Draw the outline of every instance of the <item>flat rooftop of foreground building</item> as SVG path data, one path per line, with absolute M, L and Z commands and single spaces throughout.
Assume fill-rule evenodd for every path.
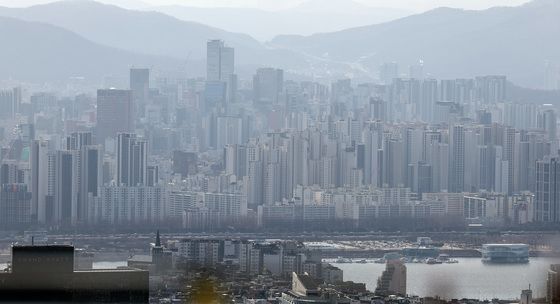
M 139 269 L 132 267 L 118 267 L 120 268 L 104 269 L 97 269 L 79 270 L 75 270 L 74 273 L 99 273 L 116 272 L 120 273 L 131 272 L 144 272 L 144 270 Z
M 153 261 L 153 259 L 151 255 L 134 255 L 127 259 L 128 262 L 135 262 L 152 263 Z
M 0 272 L 0 292 L 2 296 L 0 302 L 28 302 L 39 303 L 48 301 L 63 302 L 103 302 L 136 303 L 148 303 L 149 297 L 149 272 L 130 267 L 121 267 L 114 269 L 74 270 L 74 247 L 70 245 L 42 245 L 38 246 L 14 245 L 12 249 L 12 264 L 10 272 Z

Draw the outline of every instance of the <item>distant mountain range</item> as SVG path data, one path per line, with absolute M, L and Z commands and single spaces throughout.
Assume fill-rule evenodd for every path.
M 207 39 L 223 39 L 236 48 L 241 54 L 252 52 L 263 48 L 260 43 L 247 35 L 229 32 L 197 23 L 182 21 L 164 14 L 155 12 L 144 12 L 124 9 L 116 6 L 103 4 L 92 1 L 62 1 L 43 5 L 39 5 L 26 8 L 0 8 L 0 15 L 36 22 L 40 22 L 58 26 L 74 32 L 94 42 L 126 50 L 150 54 L 183 58 L 191 57 L 197 59 L 204 58 Z
M 31 81 L 49 81 L 66 80 L 71 77 L 85 77 L 90 80 L 94 79 L 98 81 L 104 76 L 109 75 L 124 74 L 132 65 L 149 66 L 157 66 L 170 68 L 181 64 L 178 60 L 134 53 L 96 44 L 76 34 L 64 29 L 50 25 L 23 21 L 4 17 L 0 17 L 0 37 L 3 42 L 0 48 L 0 78 L 6 79 L 11 77 Z
M 425 69 L 437 78 L 469 77 L 486 74 L 505 74 L 516 83 L 526 86 L 539 87 L 542 83 L 545 61 L 560 62 L 560 1 L 550 0 L 535 0 L 527 4 L 517 7 L 508 7 L 494 8 L 482 11 L 469 11 L 457 9 L 443 8 L 381 24 L 350 29 L 337 32 L 307 36 L 280 36 L 271 41 L 271 46 L 295 50 L 303 54 L 319 57 L 326 60 L 346 62 L 361 67 L 365 70 L 373 70 L 384 62 L 397 61 L 403 69 L 421 59 L 425 62 Z
M 397 19 L 412 14 L 412 11 L 388 8 L 374 8 L 348 0 L 309 0 L 296 7 L 278 11 L 269 11 L 245 8 L 204 8 L 175 5 L 144 8 L 148 10 L 154 10 L 185 20 L 203 23 L 220 28 L 224 28 L 236 32 L 246 33 L 262 41 L 269 40 L 280 34 L 298 34 L 309 35 L 314 33 L 329 32 L 354 27 L 375 24 Z
M 59 2 L 25 8 L 0 8 L 3 24 L 0 35 L 3 46 L 0 50 L 0 75 L 19 75 L 23 79 L 48 79 L 55 77 L 84 75 L 99 76 L 112 74 L 119 69 L 124 76 L 129 65 L 169 66 L 180 65 L 196 68 L 196 75 L 204 75 L 203 62 L 206 56 L 206 42 L 210 39 L 222 39 L 236 49 L 236 62 L 240 73 L 251 74 L 256 66 L 272 66 L 286 69 L 290 73 L 330 79 L 346 76 L 354 76 L 358 79 L 376 78 L 379 64 L 396 60 L 405 74 L 410 66 L 422 59 L 425 63 L 425 71 L 438 78 L 470 77 L 487 74 L 505 74 L 518 85 L 538 88 L 542 83 L 545 61 L 560 62 L 560 0 L 536 0 L 520 7 L 491 9 L 482 11 L 470 11 L 442 8 L 380 24 L 354 28 L 336 32 L 303 36 L 288 35 L 278 36 L 268 43 L 262 43 L 248 35 L 226 31 L 199 23 L 183 21 L 163 13 L 131 10 L 86 0 Z M 305 13 L 313 2 L 297 9 Z M 355 13 L 357 7 L 347 9 L 349 13 Z M 324 11 L 332 11 L 333 7 L 325 7 Z

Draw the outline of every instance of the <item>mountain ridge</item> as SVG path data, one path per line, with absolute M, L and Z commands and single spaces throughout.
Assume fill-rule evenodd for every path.
M 152 56 L 130 52 L 97 44 L 86 39 L 77 34 L 59 27 L 41 23 L 25 21 L 7 17 L 0 17 L 0 37 L 10 42 L 10 47 L 0 48 L 0 61 L 2 65 L 0 72 L 0 77 L 21 79 L 35 81 L 51 81 L 66 80 L 71 77 L 85 77 L 92 81 L 100 83 L 103 77 L 109 75 L 126 75 L 128 68 L 135 65 L 142 66 L 148 66 L 155 65 L 163 67 L 172 67 L 180 63 L 176 60 L 168 58 Z
M 515 82 L 524 86 L 539 87 L 544 69 L 544 61 L 549 60 L 560 63 L 560 42 L 553 38 L 560 36 L 560 8 L 555 2 L 551 5 L 541 0 L 517 7 L 498 7 L 481 11 L 441 8 L 381 24 L 354 28 L 336 32 L 302 36 L 278 36 L 270 42 L 271 46 L 286 48 L 313 56 L 317 56 L 327 59 L 361 64 L 365 69 L 374 70 L 384 62 L 398 61 L 403 67 L 414 64 L 420 59 L 424 60 L 426 70 L 437 78 L 468 77 L 484 74 L 506 74 Z

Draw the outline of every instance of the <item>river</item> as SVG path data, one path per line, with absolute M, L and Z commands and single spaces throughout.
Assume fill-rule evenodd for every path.
M 444 264 L 432 265 L 407 263 L 407 292 L 412 295 L 425 296 L 438 296 L 449 299 L 456 298 L 466 298 L 489 299 L 495 298 L 504 299 L 518 299 L 522 289 L 527 289 L 530 283 L 533 293 L 533 297 L 546 297 L 546 283 L 547 271 L 551 263 L 560 263 L 560 259 L 552 258 L 532 258 L 528 264 L 483 264 L 479 258 L 460 258 L 458 264 Z M 384 269 L 386 265 L 373 263 L 363 264 L 331 263 L 344 271 L 344 280 L 365 283 L 368 290 L 375 290 L 377 279 Z
M 526 289 L 531 285 L 534 297 L 544 297 L 546 293 L 546 283 L 547 271 L 551 263 L 560 263 L 560 258 L 532 258 L 528 264 L 483 264 L 479 258 L 458 258 L 459 263 L 453 264 L 443 264 L 433 265 L 410 263 L 406 264 L 407 268 L 407 292 L 412 295 L 425 296 L 438 296 L 449 299 L 455 298 L 500 299 L 518 299 L 522 289 Z M 365 283 L 368 290 L 375 290 L 377 279 L 385 268 L 384 264 L 369 263 L 365 264 L 353 263 L 331 263 L 344 271 L 344 280 Z M 109 269 L 126 266 L 126 262 L 94 262 L 93 269 Z M 6 264 L 0 264 L 1 269 L 5 268 Z

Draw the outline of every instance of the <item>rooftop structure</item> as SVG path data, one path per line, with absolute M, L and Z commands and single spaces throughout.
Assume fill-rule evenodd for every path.
M 37 302 L 86 302 L 109 303 L 121 302 L 134 303 L 148 303 L 149 289 L 148 272 L 130 268 L 125 268 L 101 270 L 75 271 L 74 266 L 74 247 L 69 245 L 50 245 L 48 246 L 12 246 L 12 268 L 10 272 L 0 273 L 0 293 L 2 297 L 0 301 Z

